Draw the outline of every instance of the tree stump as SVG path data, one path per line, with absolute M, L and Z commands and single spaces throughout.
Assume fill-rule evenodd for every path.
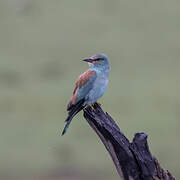
M 108 113 L 104 113 L 100 106 L 96 102 L 94 105 L 94 111 L 90 107 L 84 108 L 84 116 L 89 124 L 98 135 L 101 140 L 109 153 L 114 163 L 119 174 L 123 180 L 176 180 L 169 172 L 162 169 L 159 164 L 155 157 L 152 156 L 148 146 L 147 139 L 147 134 L 143 133 L 136 133 L 134 137 L 132 142 L 129 141 L 121 131 L 114 121 Z

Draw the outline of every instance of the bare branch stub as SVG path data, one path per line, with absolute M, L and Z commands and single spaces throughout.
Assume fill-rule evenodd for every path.
M 160 177 L 158 169 L 157 163 L 150 153 L 147 141 L 147 135 L 144 133 L 136 133 L 131 144 L 129 141 L 121 131 L 114 121 L 108 113 L 104 113 L 100 106 L 96 103 L 94 106 L 95 111 L 88 107 L 84 109 L 84 116 L 86 120 L 87 120 L 89 124 L 98 135 L 109 153 L 114 163 L 119 174 L 124 180 L 175 180 L 169 172 L 163 171 L 166 175 L 166 178 L 163 179 L 162 172 Z

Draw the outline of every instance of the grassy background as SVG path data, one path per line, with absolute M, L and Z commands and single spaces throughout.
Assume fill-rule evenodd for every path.
M 0 141 L 0 179 L 15 180 L 23 179 L 53 180 L 60 179 L 64 180 L 97 179 L 119 179 L 114 166 L 107 152 L 83 118 L 81 113 L 74 119 L 68 132 L 63 138 L 60 136 L 66 116 L 66 105 L 71 95 L 75 80 L 79 74 L 88 68 L 86 63 L 82 63 L 81 59 L 98 52 L 105 52 L 111 60 L 111 69 L 109 87 L 107 93 L 100 101 L 103 105 L 103 109 L 111 114 L 125 134 L 131 139 L 135 132 L 145 131 L 149 136 L 149 143 L 151 151 L 159 160 L 162 166 L 170 171 L 178 180 L 180 176 L 180 160 L 179 156 L 180 148 L 180 44 L 180 2 L 174 0 L 128 1 L 93 0 L 89 1 L 78 0 L 74 1 L 60 0 L 0 0 L 0 7 Z

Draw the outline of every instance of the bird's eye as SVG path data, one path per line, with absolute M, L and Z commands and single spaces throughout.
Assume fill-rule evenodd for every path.
M 103 59 L 102 58 L 99 58 L 95 59 L 95 61 L 99 61 Z

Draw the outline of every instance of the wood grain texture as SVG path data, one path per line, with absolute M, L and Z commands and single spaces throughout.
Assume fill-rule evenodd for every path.
M 96 102 L 93 107 L 94 107 L 95 111 L 88 107 L 84 109 L 84 116 L 89 124 L 98 135 L 101 140 L 109 153 L 114 163 L 119 175 L 125 180 L 175 180 L 169 172 L 162 169 L 156 159 L 152 156 L 148 146 L 147 139 L 147 135 L 144 133 L 136 133 L 134 137 L 132 143 L 127 139 L 115 122 L 108 113 L 104 113 L 100 106 Z

